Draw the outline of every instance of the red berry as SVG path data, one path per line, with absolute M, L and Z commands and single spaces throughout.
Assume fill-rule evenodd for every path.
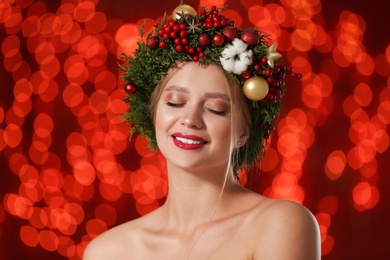
M 164 28 L 164 30 L 166 33 L 170 33 L 172 30 L 173 29 L 169 26 L 168 26 Z
M 163 35 L 163 37 L 166 41 L 167 40 L 170 38 L 170 34 L 166 33 Z
M 180 23 L 179 27 L 180 25 L 180 30 L 185 31 L 186 29 L 186 25 L 184 23 Z
M 254 70 L 257 71 L 260 69 L 260 65 L 256 64 L 255 66 L 254 64 Z
M 175 38 L 177 37 L 177 32 L 173 31 L 171 31 L 170 34 L 170 38 L 174 39 Z
M 194 56 L 193 59 L 193 61 L 197 62 L 199 59 L 199 57 L 198 56 Z
M 174 44 L 177 45 L 181 44 L 181 39 L 179 38 L 175 38 L 174 40 Z
M 187 37 L 187 31 L 183 30 L 185 31 L 181 31 L 179 34 L 181 38 L 183 38 Z
M 268 60 L 266 57 L 263 57 L 261 61 L 262 64 L 267 64 Z
M 181 45 L 177 45 L 176 48 L 177 53 L 178 52 L 182 52 L 183 50 L 183 46 Z
M 199 58 L 203 59 L 205 57 L 205 53 L 204 52 L 200 52 L 199 54 Z
M 202 52 L 203 50 L 202 46 L 197 46 L 196 49 L 197 52 Z
M 163 29 L 159 29 L 158 32 L 159 35 L 162 36 L 165 34 L 165 30 Z
M 188 52 L 191 54 L 194 54 L 195 53 L 195 49 L 191 47 L 191 49 L 190 47 Z
M 206 10 L 204 9 L 203 8 L 200 12 L 201 15 L 205 15 L 206 14 Z
M 159 47 L 161 48 L 165 48 L 166 46 L 166 42 L 165 41 L 161 41 L 160 43 L 159 41 Z
M 267 69 L 268 70 L 263 70 L 262 73 L 263 75 L 270 76 L 271 71 Z
M 180 26 L 176 24 L 176 25 L 173 26 L 173 31 L 178 32 L 180 31 Z
M 189 44 L 189 40 L 187 38 L 183 38 L 181 41 L 183 45 L 188 45 Z
M 250 72 L 251 74 L 250 70 L 245 70 L 245 71 L 241 73 L 241 77 L 245 79 L 248 79 L 250 76 Z

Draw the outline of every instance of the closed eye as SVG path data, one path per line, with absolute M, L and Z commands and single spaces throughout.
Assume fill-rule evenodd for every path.
M 180 107 L 184 106 L 184 104 L 169 102 L 170 101 L 166 102 L 165 103 L 165 104 L 171 107 Z
M 224 111 L 219 111 L 211 109 L 207 109 L 212 113 L 220 116 L 225 116 L 226 114 L 226 112 Z

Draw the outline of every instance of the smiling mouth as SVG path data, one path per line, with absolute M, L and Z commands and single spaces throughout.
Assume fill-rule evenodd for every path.
M 204 144 L 208 142 L 203 142 L 201 141 L 189 139 L 181 137 L 177 137 L 173 136 L 175 139 L 185 144 Z
M 180 134 L 174 134 L 172 135 L 173 141 L 174 144 L 178 147 L 185 150 L 194 150 L 199 149 L 205 146 L 208 142 L 197 136 L 190 135 L 186 136 L 183 135 L 179 133 Z

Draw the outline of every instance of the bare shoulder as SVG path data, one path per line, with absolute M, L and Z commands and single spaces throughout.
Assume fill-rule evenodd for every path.
M 94 259 L 92 260 L 107 259 L 124 259 L 126 255 L 131 254 L 135 254 L 140 248 L 140 238 L 141 233 L 145 232 L 144 228 L 150 216 L 145 216 L 140 218 L 133 220 L 117 226 L 101 234 L 93 239 L 87 246 L 84 252 L 83 256 L 83 260 L 87 260 Z
M 83 256 L 83 260 L 96 259 L 96 260 L 103 259 L 119 259 L 120 255 L 121 248 L 126 246 L 124 243 L 131 245 L 136 241 L 135 238 L 138 232 L 133 220 L 115 227 L 101 234 L 93 239 L 87 246 L 84 252 Z
M 256 230 L 262 234 L 253 234 L 267 239 L 259 239 L 255 249 L 255 259 L 320 259 L 320 238 L 318 225 L 316 220 L 312 213 L 306 208 L 300 204 L 289 201 L 266 199 L 262 204 L 258 206 L 257 215 L 262 221 L 258 225 L 260 228 Z

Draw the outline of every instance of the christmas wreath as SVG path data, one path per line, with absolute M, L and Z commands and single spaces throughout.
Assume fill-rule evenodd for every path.
M 213 63 L 221 65 L 229 76 L 230 76 L 242 86 L 242 92 L 251 102 L 250 108 L 252 123 L 251 133 L 246 145 L 240 149 L 235 172 L 244 166 L 251 167 L 262 157 L 265 145 L 274 128 L 274 120 L 281 107 L 281 99 L 285 92 L 285 80 L 286 74 L 301 79 L 301 74 L 295 73 L 291 67 L 287 67 L 278 62 L 281 55 L 275 51 L 276 47 L 275 43 L 270 44 L 269 34 L 252 28 L 243 30 L 236 27 L 234 21 L 222 15 L 223 9 L 211 8 L 202 8 L 199 14 L 191 7 L 183 4 L 178 6 L 171 17 L 164 16 L 162 20 L 154 24 L 155 30 L 147 35 L 146 41 L 139 41 L 134 55 L 128 56 L 124 54 L 120 57 L 124 62 L 121 66 L 125 88 L 128 94 L 124 101 L 130 106 L 124 117 L 132 125 L 131 132 L 138 132 L 149 140 L 150 148 L 157 149 L 154 129 L 152 119 L 149 113 L 149 107 L 152 93 L 159 82 L 163 79 L 171 65 L 178 61 L 193 61 L 205 65 Z

